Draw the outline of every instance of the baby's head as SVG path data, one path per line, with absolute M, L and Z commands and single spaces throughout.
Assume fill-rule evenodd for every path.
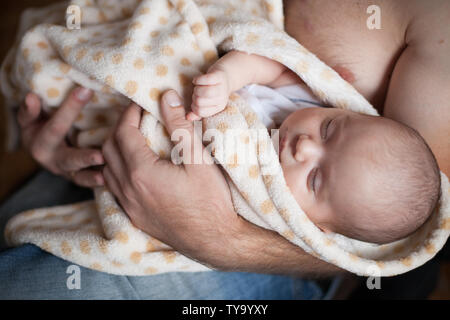
M 322 230 L 336 232 L 355 239 L 376 243 L 386 243 L 406 237 L 420 227 L 428 218 L 436 206 L 440 195 L 440 173 L 435 159 L 428 146 L 418 133 L 410 128 L 387 118 L 364 115 L 349 111 L 331 108 L 306 108 L 292 113 L 280 126 L 280 161 L 286 181 L 294 197 L 311 220 Z

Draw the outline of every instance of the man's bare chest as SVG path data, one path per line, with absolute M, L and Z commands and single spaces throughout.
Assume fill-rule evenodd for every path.
M 344 2 L 351 5 L 344 6 L 341 2 L 324 0 L 312 1 L 291 0 L 285 2 L 285 29 L 292 37 L 340 74 L 342 78 L 349 82 L 375 106 L 381 111 L 388 87 L 390 75 L 403 48 L 403 44 L 400 35 L 402 31 L 386 17 L 385 25 L 379 30 L 372 30 L 367 27 L 367 20 L 369 16 L 366 10 L 365 1 Z

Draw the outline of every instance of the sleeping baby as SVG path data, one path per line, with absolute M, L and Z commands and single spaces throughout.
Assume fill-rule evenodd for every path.
M 300 78 L 282 64 L 267 58 L 238 51 L 230 51 L 210 67 L 207 73 L 194 79 L 194 90 L 191 109 L 187 119 L 195 120 L 211 116 L 223 110 L 227 104 L 230 93 L 236 91 L 246 99 L 268 129 L 279 128 L 279 158 L 285 179 L 294 197 L 313 223 L 325 232 L 335 232 L 357 240 L 381 244 L 401 239 L 413 233 L 427 220 L 437 205 L 440 193 L 440 177 L 437 162 L 425 141 L 415 130 L 387 118 L 365 115 L 346 110 L 322 107 L 303 84 Z

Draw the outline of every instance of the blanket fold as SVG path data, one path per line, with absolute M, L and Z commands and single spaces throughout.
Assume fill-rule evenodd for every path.
M 73 126 L 80 131 L 78 143 L 83 146 L 100 145 L 126 105 L 132 100 L 145 109 L 140 130 L 147 140 L 148 146 L 162 158 L 170 159 L 173 146 L 161 121 L 159 102 L 161 93 L 169 89 L 177 89 L 189 107 L 193 90 L 192 78 L 204 72 L 217 60 L 220 53 L 237 50 L 277 60 L 295 72 L 322 102 L 332 106 L 372 115 L 378 114 L 354 88 L 284 31 L 282 0 L 239 1 L 199 0 L 111 0 L 107 1 L 73 0 L 42 9 L 26 11 L 17 45 L 9 54 L 2 68 L 2 91 L 11 105 L 17 105 L 29 90 L 40 95 L 47 112 L 59 106 L 69 91 L 77 84 L 95 90 L 94 97 Z M 361 242 L 338 234 L 324 234 L 308 219 L 288 189 L 269 133 L 243 98 L 233 92 L 224 111 L 202 121 L 206 130 L 212 130 L 220 142 L 213 145 L 215 157 L 225 170 L 236 212 L 254 224 L 275 231 L 310 254 L 359 275 L 391 276 L 409 271 L 431 259 L 444 245 L 450 233 L 450 217 L 449 182 L 445 175 L 441 173 L 442 193 L 439 207 L 429 220 L 411 236 L 393 243 L 382 245 Z M 176 271 L 203 271 L 209 268 L 184 256 L 133 226 L 110 192 L 104 188 L 96 188 L 95 200 L 71 205 L 32 210 L 19 214 L 9 221 L 5 236 L 12 245 L 32 243 L 57 256 L 89 268 L 122 275 L 143 275 Z M 83 14 L 81 30 L 70 30 L 65 27 L 64 13 L 70 5 L 78 6 Z M 232 141 L 240 141 L 242 149 L 236 148 Z

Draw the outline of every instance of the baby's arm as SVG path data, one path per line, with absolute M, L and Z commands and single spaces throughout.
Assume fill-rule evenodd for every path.
M 189 120 L 196 120 L 213 115 L 223 110 L 228 102 L 229 95 L 233 92 L 247 85 L 253 83 L 264 85 L 269 85 L 280 77 L 288 69 L 283 65 L 274 60 L 269 59 L 261 56 L 238 51 L 230 51 L 211 66 L 206 74 L 196 77 L 193 81 L 195 86 L 192 100 L 191 113 L 187 116 Z

